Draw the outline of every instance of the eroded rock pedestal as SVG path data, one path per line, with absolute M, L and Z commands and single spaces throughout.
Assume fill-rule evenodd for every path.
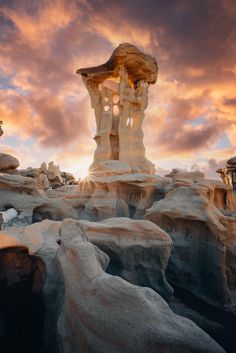
M 232 157 L 227 161 L 226 166 L 217 170 L 217 173 L 219 173 L 224 183 L 231 189 L 235 191 L 236 191 L 236 157 Z
M 104 173 L 112 174 L 128 173 L 144 173 L 153 174 L 155 170 L 154 165 L 146 159 L 143 138 L 142 126 L 145 114 L 144 112 L 148 104 L 148 86 L 156 82 L 158 69 L 156 59 L 143 53 L 136 47 L 127 43 L 124 43 L 114 50 L 110 59 L 103 65 L 91 68 L 84 68 L 77 71 L 82 77 L 91 98 L 91 104 L 95 114 L 97 131 L 94 138 L 97 144 L 97 148 L 94 155 L 94 160 L 90 170 L 93 175 L 99 173 L 104 175 Z

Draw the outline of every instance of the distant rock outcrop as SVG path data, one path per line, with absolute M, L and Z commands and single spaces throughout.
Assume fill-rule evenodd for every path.
M 3 122 L 1 120 L 0 122 L 0 138 L 2 136 L 4 132 L 2 128 L 2 126 Z
M 230 188 L 236 191 L 236 157 L 231 157 L 227 162 L 225 167 L 218 169 L 216 172 L 220 174 L 221 178 L 226 185 Z
M 51 188 L 53 189 L 58 188 L 62 186 L 69 185 L 74 185 L 78 184 L 75 178 L 71 173 L 63 172 L 60 171 L 59 165 L 55 165 L 52 161 L 47 165 L 45 162 L 41 164 L 40 168 L 34 168 L 30 167 L 26 169 L 22 170 L 20 170 L 21 175 L 28 177 L 34 178 L 36 180 L 38 189 L 42 190 L 46 190 Z
M 2 153 L 0 153 L 0 173 L 5 173 L 10 174 L 15 173 L 16 169 L 18 168 L 20 164 L 18 160 L 14 157 L 8 154 Z

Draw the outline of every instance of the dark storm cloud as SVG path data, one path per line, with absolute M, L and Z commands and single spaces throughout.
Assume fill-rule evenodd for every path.
M 182 0 L 176 1 L 168 0 L 164 1 L 158 0 L 146 0 L 145 2 L 140 0 L 126 0 L 112 1 L 89 1 L 92 7 L 94 12 L 99 13 L 105 18 L 113 13 L 119 16 L 114 15 L 111 20 L 117 23 L 117 29 L 119 32 L 119 21 L 122 27 L 122 21 L 137 25 L 141 28 L 149 29 L 152 37 L 151 49 L 155 56 L 159 56 L 160 48 L 164 50 L 168 56 L 167 62 L 163 61 L 160 65 L 169 70 L 171 65 L 177 65 L 172 67 L 172 70 L 183 70 L 185 66 L 200 67 L 208 69 L 211 76 L 213 71 L 219 73 L 223 64 L 225 67 L 225 60 L 229 63 L 235 62 L 236 54 L 234 48 L 234 40 L 233 35 L 236 28 L 236 13 L 234 17 L 228 6 L 225 6 L 226 1 L 216 0 Z
M 230 106 L 235 106 L 236 108 L 236 98 L 229 98 L 231 99 L 226 99 L 224 100 L 224 104 Z
M 78 109 L 78 102 L 73 100 L 69 102 L 61 101 L 55 97 L 44 97 L 40 99 L 32 99 L 31 103 L 36 116 L 39 120 L 39 124 L 32 128 L 32 135 L 39 138 L 39 142 L 43 145 L 49 147 L 60 147 L 64 145 L 68 145 L 78 137 L 78 130 L 80 136 L 85 136 L 89 134 L 89 130 L 86 117 L 86 112 L 88 108 L 85 100 L 81 101 Z
M 166 148 L 167 151 L 182 152 L 188 152 L 196 150 L 200 148 L 205 148 L 211 144 L 217 141 L 219 137 L 222 133 L 222 128 L 225 128 L 225 123 L 221 124 L 218 119 L 212 119 L 207 123 L 198 128 L 184 129 L 178 122 L 175 126 L 172 121 L 168 127 L 166 126 L 160 133 L 159 137 L 157 141 L 158 145 L 162 146 L 162 150 Z
M 167 156 L 184 152 L 198 151 L 213 145 L 227 132 L 231 142 L 235 140 L 234 122 L 236 66 L 236 19 L 235 2 L 230 0 L 164 0 L 108 0 L 55 0 L 32 1 L 17 0 L 1 2 L 2 7 L 0 23 L 0 54 L 2 85 L 11 88 L 11 99 L 7 99 L 8 91 L 0 102 L 2 106 L 3 118 L 9 120 L 18 132 L 16 117 L 21 106 L 20 118 L 25 132 L 46 146 L 59 146 L 66 147 L 81 138 L 91 138 L 90 123 L 92 112 L 87 92 L 80 78 L 74 72 L 80 67 L 97 65 L 107 60 L 115 46 L 122 42 L 132 42 L 157 58 L 160 68 L 159 83 L 153 89 L 149 104 L 155 107 L 146 120 L 146 137 L 149 148 L 158 155 L 158 148 Z M 191 121 L 203 116 L 205 120 L 202 125 L 194 126 Z

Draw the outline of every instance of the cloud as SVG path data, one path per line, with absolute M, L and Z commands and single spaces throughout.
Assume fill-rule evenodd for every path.
M 35 126 L 31 130 L 34 137 L 38 138 L 40 143 L 46 147 L 55 146 L 59 147 L 70 144 L 73 141 L 80 136 L 86 136 L 90 133 L 88 119 L 86 115 L 88 109 L 86 105 L 87 101 L 84 100 L 79 102 L 77 99 L 73 99 L 64 101 L 56 97 L 44 97 L 39 99 L 33 98 L 31 101 L 35 114 L 34 119 L 36 122 Z
M 236 107 L 236 98 L 228 98 L 224 100 L 224 104 L 230 106 Z
M 157 84 L 150 88 L 150 99 L 144 124 L 145 140 L 148 157 L 165 169 L 170 167 L 174 160 L 184 168 L 198 162 L 204 154 L 204 163 L 214 158 L 218 161 L 229 158 L 236 149 L 235 81 L 236 77 L 236 12 L 233 0 L 206 0 L 202 1 L 188 0 L 172 1 L 148 0 L 144 2 L 140 0 L 101 1 L 89 0 L 52 0 L 34 1 L 14 0 L 10 2 L 3 0 L 0 12 L 0 119 L 4 121 L 5 135 L 12 136 L 17 133 L 21 139 L 33 138 L 35 148 L 52 149 L 51 155 L 56 161 L 66 158 L 74 165 L 93 154 L 94 144 L 91 140 L 94 130 L 94 118 L 87 92 L 81 80 L 74 72 L 80 67 L 93 66 L 106 61 L 115 47 L 121 42 L 129 41 L 155 56 L 159 63 L 159 76 Z M 230 148 L 217 149 L 217 143 L 226 134 L 230 143 Z M 215 157 L 216 150 L 219 157 Z

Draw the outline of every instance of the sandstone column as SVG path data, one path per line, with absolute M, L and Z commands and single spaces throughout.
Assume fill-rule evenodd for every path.
M 144 173 L 153 174 L 155 171 L 154 165 L 146 159 L 143 141 L 143 135 L 142 126 L 148 102 L 148 91 L 149 85 L 156 83 L 158 69 L 156 59 L 142 52 L 134 46 L 128 43 L 124 43 L 114 50 L 109 60 L 104 64 L 97 67 L 80 69 L 76 71 L 81 75 L 90 96 L 92 109 L 94 109 L 96 122 L 97 131 L 94 137 L 97 145 L 92 166 L 90 167 L 90 171 L 95 172 L 99 169 L 101 172 L 104 165 L 110 163 L 111 172 L 117 173 L 115 169 L 126 166 L 132 173 Z

